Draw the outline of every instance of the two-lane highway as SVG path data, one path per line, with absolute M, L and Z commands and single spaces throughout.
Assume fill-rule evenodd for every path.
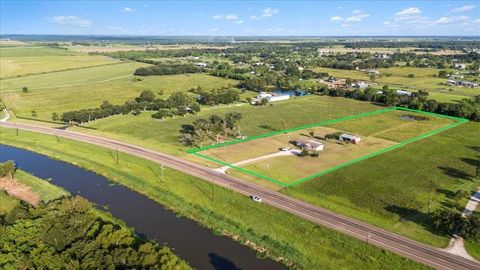
M 57 136 L 93 144 L 112 149 L 147 159 L 152 161 L 186 173 L 216 184 L 245 195 L 258 195 L 268 204 L 313 222 L 341 232 L 392 252 L 411 259 L 431 266 L 438 269 L 480 269 L 480 264 L 476 262 L 451 254 L 439 249 L 425 245 L 396 234 L 356 220 L 341 215 L 296 199 L 275 191 L 267 189 L 225 174 L 220 173 L 214 170 L 192 162 L 139 146 L 88 134 L 33 125 L 7 122 L 1 122 L 0 127 L 15 128 L 28 131 Z

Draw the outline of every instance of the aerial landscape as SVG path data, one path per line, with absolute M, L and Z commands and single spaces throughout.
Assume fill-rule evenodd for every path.
M 332 269 L 480 269 L 480 146 L 480 1 L 63 1 L 0 0 L 0 269 Z

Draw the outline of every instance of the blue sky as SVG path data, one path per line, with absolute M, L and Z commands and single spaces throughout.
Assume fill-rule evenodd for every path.
M 0 34 L 58 34 L 129 35 L 301 35 L 330 36 L 361 35 L 480 35 L 480 1 L 8 1 L 0 0 Z

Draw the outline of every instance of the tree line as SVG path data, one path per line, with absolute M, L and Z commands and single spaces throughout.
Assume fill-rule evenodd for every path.
M 60 121 L 67 123 L 72 123 L 83 124 L 95 120 L 115 115 L 121 114 L 125 115 L 131 113 L 134 115 L 139 115 L 143 111 L 168 110 L 170 116 L 179 115 L 184 115 L 188 113 L 198 113 L 201 109 L 199 105 L 192 96 L 182 92 L 173 93 L 169 98 L 165 99 L 157 98 L 155 94 L 150 90 L 144 90 L 138 97 L 133 100 L 129 100 L 122 105 L 116 105 L 112 104 L 108 101 L 104 101 L 99 107 L 95 108 L 77 110 L 73 111 L 68 111 L 61 114 Z
M 419 110 L 468 119 L 474 121 L 480 121 L 480 95 L 470 99 L 463 99 L 456 103 L 448 103 L 438 102 L 433 99 L 428 99 L 428 92 L 424 91 L 412 92 L 411 95 L 400 95 L 394 90 L 385 85 L 382 90 L 373 89 L 369 87 L 363 90 L 357 89 L 353 90 L 339 89 L 330 89 L 326 87 L 318 88 L 315 92 L 319 94 L 332 96 L 335 97 L 344 97 L 364 101 L 371 101 L 384 104 L 388 106 L 400 106 L 409 108 Z
M 105 220 L 96 212 L 88 201 L 78 196 L 68 198 L 63 198 L 35 207 L 21 204 L 0 218 L 0 268 L 5 269 L 180 269 L 191 269 L 189 265 L 178 257 L 166 246 L 161 247 L 157 244 L 135 235 L 132 230 L 116 223 Z
M 203 71 L 203 69 L 197 67 L 189 64 L 175 65 L 156 64 L 158 65 L 156 65 L 147 67 L 143 67 L 139 68 L 134 71 L 134 75 L 139 76 L 163 75 L 173 75 L 182 74 L 195 73 L 199 73 Z

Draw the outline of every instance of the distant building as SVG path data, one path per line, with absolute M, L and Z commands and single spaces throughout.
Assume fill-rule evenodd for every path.
M 454 68 L 457 69 L 465 69 L 466 65 L 465 67 L 465 64 L 461 63 L 454 63 Z
M 357 88 L 362 89 L 369 87 L 372 84 L 368 84 L 362 81 L 357 81 L 359 82 L 356 82 L 352 85 Z
M 447 84 L 453 86 L 460 86 L 470 88 L 475 88 L 479 86 L 479 84 L 475 82 L 466 81 L 454 80 L 450 80 L 452 79 L 448 80 L 447 79 Z
M 411 92 L 403 90 L 396 90 L 396 94 L 399 95 L 407 96 L 411 96 L 412 94 Z
M 208 64 L 203 62 L 202 62 L 195 63 L 195 66 L 200 67 L 207 67 L 208 65 Z
M 370 75 L 378 75 L 381 73 L 377 70 L 366 70 L 367 74 Z
M 263 99 L 265 99 L 269 102 L 272 102 L 284 100 L 288 100 L 290 97 L 290 96 L 286 94 L 268 93 L 264 92 L 260 92 L 257 96 L 256 98 L 252 99 L 252 104 L 260 103 Z
M 377 59 L 389 59 L 390 57 L 390 55 L 385 53 L 378 53 L 374 55 L 374 58 Z
M 323 151 L 324 149 L 324 144 L 321 142 L 314 140 L 304 140 L 300 139 L 295 141 L 295 145 L 298 147 L 302 148 L 303 150 L 314 151 Z
M 339 135 L 339 139 L 340 141 L 349 142 L 355 144 L 359 143 L 361 140 L 361 138 L 357 136 L 350 134 L 345 134 L 347 133 Z

